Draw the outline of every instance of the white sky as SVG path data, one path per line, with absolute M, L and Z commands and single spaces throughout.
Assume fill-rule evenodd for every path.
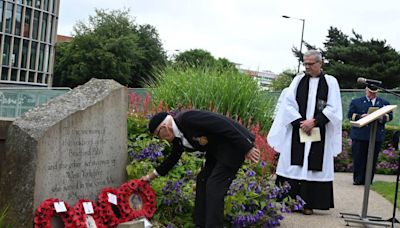
M 336 27 L 346 34 L 351 35 L 352 29 L 363 36 L 364 41 L 373 38 L 386 41 L 392 47 L 400 52 L 400 0 L 333 0 L 329 1 L 315 0 L 173 0 L 61 0 L 58 28 L 58 34 L 71 35 L 73 25 L 78 21 L 87 21 L 89 15 L 94 15 L 94 9 L 118 9 L 129 8 L 132 16 L 136 18 L 136 22 L 140 24 L 151 24 L 157 29 L 165 49 L 169 55 L 173 54 L 173 49 L 183 51 L 196 48 L 206 49 L 215 57 L 224 57 L 234 62 L 242 64 L 242 68 L 254 70 L 270 70 L 278 74 L 286 69 L 297 69 L 297 60 L 290 51 L 293 46 L 299 47 L 300 43 L 302 24 L 301 20 L 281 18 L 285 15 L 305 19 L 304 40 L 312 45 L 323 46 L 330 26 Z

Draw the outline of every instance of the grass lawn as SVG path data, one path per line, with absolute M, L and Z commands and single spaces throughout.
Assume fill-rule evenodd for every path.
M 383 196 L 383 197 L 387 199 L 393 204 L 395 195 L 395 182 L 389 182 L 379 181 L 375 181 L 371 187 L 371 189 Z M 397 208 L 399 208 L 400 210 L 400 195 L 399 193 L 397 200 Z M 400 186 L 399 187 L 400 189 Z

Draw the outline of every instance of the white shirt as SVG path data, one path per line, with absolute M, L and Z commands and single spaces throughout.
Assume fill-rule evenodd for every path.
M 172 120 L 172 124 L 173 132 L 175 136 L 176 137 L 180 138 L 182 141 L 183 146 L 188 148 L 193 149 L 193 147 L 189 142 L 184 136 L 182 132 L 179 129 L 174 121 L 175 120 Z

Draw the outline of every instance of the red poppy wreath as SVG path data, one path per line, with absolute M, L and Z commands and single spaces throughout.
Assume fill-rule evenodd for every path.
M 58 199 L 51 198 L 42 202 L 36 210 L 34 220 L 34 227 L 37 228 L 50 228 L 52 227 L 51 220 L 53 217 L 60 217 L 62 222 L 63 222 L 65 228 L 74 228 L 75 226 L 73 222 L 73 210 L 65 201 L 64 203 L 66 211 L 57 213 L 56 209 L 55 208 L 54 203 L 56 203 L 63 202 Z
M 145 217 L 149 219 L 153 216 L 156 210 L 156 196 L 155 192 L 147 182 L 138 180 L 132 180 L 126 183 L 125 183 L 119 187 L 119 193 L 120 203 L 119 205 L 121 209 L 122 215 L 127 221 L 141 217 Z
M 106 228 L 105 224 L 104 226 L 103 220 L 100 216 L 100 210 L 98 206 L 93 202 L 89 200 L 85 199 L 81 199 L 75 204 L 74 208 L 74 212 L 73 219 L 76 226 L 77 227 L 89 227 Z M 90 213 L 86 214 L 84 204 L 89 205 L 92 207 L 88 206 L 87 210 L 92 210 L 92 213 Z M 92 226 L 93 222 L 96 226 Z
M 99 215 L 103 221 L 104 225 L 107 227 L 115 227 L 120 223 L 128 221 L 123 218 L 122 219 L 121 210 L 119 205 L 120 203 L 120 199 L 118 198 L 119 192 L 119 190 L 114 188 L 104 188 L 98 196 L 98 203 Z M 109 202 L 109 193 L 115 195 L 117 198 L 117 205 L 115 205 Z

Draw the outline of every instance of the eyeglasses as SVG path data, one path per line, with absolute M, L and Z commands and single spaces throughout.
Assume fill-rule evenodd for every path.
M 306 66 L 311 66 L 319 62 L 315 62 L 309 63 L 304 62 L 303 65 Z
M 161 126 L 160 126 L 156 134 L 155 135 L 156 138 L 160 138 L 160 136 L 159 136 L 161 129 L 165 126 L 163 125 Z

